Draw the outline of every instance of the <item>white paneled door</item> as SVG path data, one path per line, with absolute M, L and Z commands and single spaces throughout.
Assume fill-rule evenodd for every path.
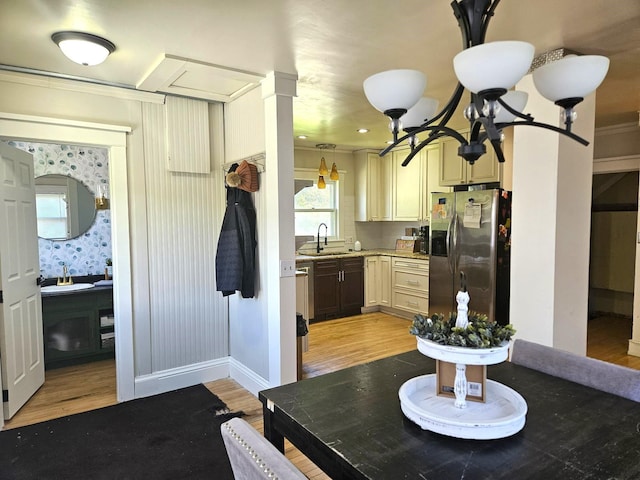
M 44 382 L 44 364 L 41 295 L 38 283 L 39 269 L 33 160 L 32 155 L 0 142 L 0 340 L 1 376 L 4 419 L 10 419 Z

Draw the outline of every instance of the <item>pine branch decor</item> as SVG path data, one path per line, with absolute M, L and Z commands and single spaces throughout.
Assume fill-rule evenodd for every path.
M 456 327 L 456 314 L 452 312 L 446 321 L 443 314 L 434 314 L 430 317 L 419 314 L 415 315 L 409 333 L 442 345 L 447 345 L 474 348 L 490 348 L 499 346 L 510 339 L 515 334 L 515 330 L 511 324 L 504 326 L 489 321 L 486 315 L 470 311 L 468 315 L 469 323 L 466 328 Z

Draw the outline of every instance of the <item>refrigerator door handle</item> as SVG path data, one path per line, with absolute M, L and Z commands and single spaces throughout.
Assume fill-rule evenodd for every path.
M 452 261 L 452 273 L 458 272 L 459 266 L 460 254 L 458 246 L 459 233 L 460 229 L 460 223 L 458 214 L 456 213 L 453 220 L 453 228 L 452 226 L 453 233 L 452 238 L 453 236 L 453 254 L 451 255 Z
M 455 273 L 454 272 L 453 256 L 455 239 L 454 238 L 454 234 L 452 234 L 452 231 L 455 231 L 455 226 L 456 216 L 454 215 L 447 228 L 446 242 L 447 244 L 447 261 L 449 268 L 451 274 Z

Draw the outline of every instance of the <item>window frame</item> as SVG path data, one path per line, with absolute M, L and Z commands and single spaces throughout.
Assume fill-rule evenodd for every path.
M 341 211 L 341 207 L 344 202 L 344 171 L 338 170 L 340 177 L 337 181 L 330 180 L 327 175 L 324 181 L 328 184 L 335 184 L 337 188 L 335 189 L 336 195 L 335 201 L 336 223 L 336 234 L 326 237 L 330 240 L 337 240 L 341 238 L 344 231 L 344 216 Z M 310 180 L 314 182 L 314 185 L 317 185 L 318 177 L 318 170 L 313 168 L 294 168 L 294 180 Z M 311 211 L 309 210 L 296 210 L 294 204 L 294 233 L 295 231 L 295 216 L 296 212 Z M 319 209 L 315 211 L 332 211 L 332 209 Z

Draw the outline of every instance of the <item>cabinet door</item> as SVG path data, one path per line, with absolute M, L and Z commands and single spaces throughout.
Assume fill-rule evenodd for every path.
M 365 291 L 364 306 L 371 307 L 379 305 L 379 297 L 381 281 L 380 274 L 380 256 L 370 256 L 365 258 Z
M 391 256 L 380 256 L 379 259 L 380 286 L 379 293 L 379 304 L 383 306 L 391 306 L 391 294 L 392 290 L 391 285 Z
M 316 261 L 314 268 L 314 320 L 323 320 L 327 318 L 336 317 L 340 310 L 340 299 L 339 295 L 340 291 L 338 259 Z
M 409 152 L 406 149 L 392 152 L 394 181 L 393 204 L 393 221 L 420 221 L 422 213 L 422 176 L 423 172 L 422 165 L 422 151 L 417 155 L 411 161 L 407 166 L 403 167 L 402 164 Z
M 379 183 L 379 190 L 372 192 L 374 196 L 378 197 L 379 201 L 379 208 L 380 220 L 385 221 L 389 221 L 393 220 L 393 184 L 394 180 L 393 171 L 393 161 L 392 154 L 387 154 L 386 156 L 379 159 L 380 174 Z
M 495 153 L 491 144 L 487 142 L 487 153 L 482 156 L 472 165 L 467 164 L 467 175 L 468 183 L 474 184 L 479 183 L 500 182 L 500 177 L 501 167 L 496 157 Z
M 359 314 L 364 303 L 364 280 L 363 257 L 357 257 L 353 258 L 347 258 L 341 259 L 340 265 L 340 269 L 342 273 L 342 280 L 340 284 L 340 313 L 345 316 Z
M 458 155 L 459 142 L 451 138 L 444 138 L 440 144 L 440 185 L 445 186 L 452 186 L 466 183 L 466 161 Z

